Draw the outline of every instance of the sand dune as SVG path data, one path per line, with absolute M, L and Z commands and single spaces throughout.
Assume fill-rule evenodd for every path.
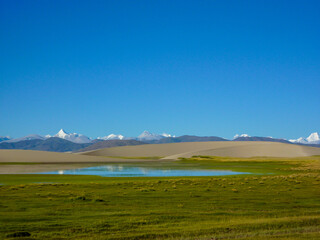
M 250 157 L 259 156 L 282 157 L 300 157 L 305 156 L 320 155 L 320 148 L 274 142 L 189 142 L 185 143 L 155 144 L 142 145 L 140 146 L 132 146 L 108 148 L 83 153 L 83 155 L 96 156 L 112 156 L 135 157 L 143 157 L 160 156 L 166 159 L 176 159 L 180 157 L 190 157 L 194 155 L 230 156 L 231 157 Z
M 212 148 L 216 146 L 223 147 L 226 145 L 226 142 L 185 142 L 181 143 L 156 144 L 150 144 L 135 146 L 115 147 L 111 148 L 107 148 L 86 152 L 81 154 L 93 156 L 113 156 L 134 157 L 145 157 L 160 156 L 165 157 L 171 155 L 183 153 L 193 151 L 197 151 L 206 150 Z M 243 142 L 234 142 L 235 144 L 240 146 L 246 143 Z
M 320 149 L 318 148 L 301 146 L 288 144 L 278 143 L 268 143 L 264 142 L 259 144 L 259 143 L 250 144 L 239 146 L 234 146 L 220 147 L 199 151 L 190 152 L 173 155 L 168 156 L 163 159 L 177 159 L 181 157 L 185 157 L 186 158 L 191 157 L 195 155 L 221 156 L 238 157 L 254 157 L 258 156 L 263 157 L 261 156 L 272 157 L 300 157 L 316 155 L 320 155 Z
M 95 160 L 99 161 L 99 157 L 86 156 L 80 155 L 76 155 L 68 153 L 45 152 L 45 151 L 23 150 L 0 150 L 0 162 L 25 162 L 46 163 L 50 163 L 79 162 L 90 162 L 94 160 Z
M 248 157 L 259 156 L 282 157 L 300 157 L 305 156 L 320 155 L 320 148 L 297 145 L 272 142 L 187 142 L 185 143 L 155 144 L 150 144 L 134 146 L 129 146 L 101 149 L 80 154 L 62 153 L 25 150 L 0 150 L 0 162 L 23 162 L 46 163 L 96 163 L 119 162 L 128 162 L 137 161 L 137 159 L 131 159 L 111 158 L 114 157 L 153 157 L 157 156 L 166 159 L 177 159 L 180 157 L 190 157 L 194 155 L 228 156 L 233 157 Z
M 10 162 L 17 163 L 21 162 L 44 163 L 56 164 L 65 163 L 97 163 L 120 162 L 129 162 L 134 160 L 126 159 L 113 158 L 94 156 L 89 156 L 77 154 L 65 153 L 47 152 L 43 151 L 25 150 L 0 150 L 0 162 Z

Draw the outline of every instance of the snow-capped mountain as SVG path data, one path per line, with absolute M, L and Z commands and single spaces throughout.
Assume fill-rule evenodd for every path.
M 99 137 L 96 139 L 105 140 L 135 140 L 154 143 L 159 143 L 156 141 L 161 140 L 160 143 L 169 142 L 181 142 L 190 141 L 190 136 L 187 136 L 176 137 L 173 135 L 165 133 L 161 134 L 150 133 L 149 131 L 144 131 L 137 137 L 125 137 L 119 134 L 111 134 L 103 137 Z M 42 136 L 37 134 L 33 134 L 18 138 L 12 139 L 9 137 L 4 137 L 0 136 L 0 143 L 13 143 L 22 141 L 33 140 L 45 140 L 52 137 L 55 137 L 70 141 L 74 143 L 91 143 L 92 139 L 84 135 L 75 133 L 68 133 L 62 129 L 58 133 L 54 135 L 50 135 Z M 288 140 L 269 137 L 252 137 L 247 134 L 235 134 L 233 141 L 264 141 L 281 142 L 288 143 L 289 140 L 291 143 L 302 144 L 320 144 L 320 135 L 318 132 L 314 132 L 307 137 L 301 137 L 297 139 L 292 139 Z M 197 139 L 191 141 L 203 141 L 201 137 L 193 136 Z M 216 141 L 218 140 L 207 139 L 207 141 Z M 188 141 L 184 138 L 188 137 Z
M 308 144 L 308 140 L 307 142 L 306 138 L 301 137 L 297 139 L 291 139 L 289 140 L 290 142 L 295 143 Z
M 241 137 L 251 137 L 247 134 L 240 134 L 242 135 L 236 134 L 233 139 L 235 139 Z
M 151 133 L 147 131 L 145 131 L 142 133 L 137 137 L 125 137 L 122 135 L 111 134 L 107 136 L 102 137 L 98 137 L 97 139 L 104 140 L 132 140 L 134 139 L 142 141 L 150 141 L 157 140 L 168 137 L 176 137 L 174 136 L 166 133 L 160 134 Z
M 176 137 L 166 133 L 161 134 L 157 134 L 148 132 L 149 131 L 145 131 L 141 133 L 137 138 L 138 140 L 145 141 L 159 140 L 163 138 L 170 137 Z
M 162 133 L 164 134 L 160 134 L 164 137 L 177 137 L 174 135 L 169 134 L 165 133 Z
M 320 137 L 318 132 L 313 132 L 315 133 L 311 133 L 307 139 L 308 142 L 314 144 L 320 144 Z
M 9 136 L 0 136 L 0 142 L 5 141 L 7 141 L 11 139 Z
M 57 133 L 57 134 L 52 137 L 56 137 L 60 138 L 76 143 L 87 143 L 91 142 L 91 139 L 88 137 L 84 135 L 75 133 L 68 133 L 62 129 Z M 45 136 L 47 137 L 47 138 L 52 136 L 49 135 Z
M 312 133 L 306 138 L 301 137 L 297 139 L 290 139 L 289 141 L 293 143 L 310 144 L 320 144 L 320 136 L 318 132 L 313 132 L 315 133 Z
M 35 134 L 30 134 L 32 135 L 28 135 L 23 137 L 7 140 L 2 142 L 18 142 L 28 140 L 33 140 L 37 139 L 44 140 L 45 138 L 45 137 Z
M 110 135 L 102 137 L 98 137 L 97 139 L 106 140 L 124 140 L 125 138 L 124 136 L 119 134 L 119 135 L 114 134 L 110 134 Z

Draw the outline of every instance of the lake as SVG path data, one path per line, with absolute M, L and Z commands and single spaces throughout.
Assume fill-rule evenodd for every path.
M 98 166 L 80 168 L 68 170 L 61 170 L 57 171 L 45 172 L 39 174 L 57 174 L 80 175 L 93 175 L 107 177 L 163 177 L 186 176 L 223 176 L 227 175 L 250 174 L 246 172 L 238 172 L 227 170 L 220 170 L 198 169 L 181 169 L 154 167 L 139 167 L 135 166 L 115 165 L 104 165 Z

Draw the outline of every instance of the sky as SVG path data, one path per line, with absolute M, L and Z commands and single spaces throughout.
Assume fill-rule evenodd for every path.
M 235 134 L 246 133 L 253 136 L 269 136 L 281 138 L 298 138 L 320 130 L 320 1 L 269 0 L 235 1 L 226 0 L 194 1 L 182 0 L 137 1 L 57 0 L 53 1 L 33 0 L 0 0 L 0 136 L 19 137 L 30 134 L 54 134 L 62 128 L 69 132 L 77 132 L 94 138 L 112 133 L 135 137 L 145 130 L 157 133 L 167 132 L 178 136 L 186 134 L 204 136 L 218 136 L 231 139 Z

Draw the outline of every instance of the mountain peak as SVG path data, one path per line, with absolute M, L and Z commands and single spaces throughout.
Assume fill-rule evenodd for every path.
M 306 138 L 301 137 L 297 139 L 294 139 L 288 140 L 293 143 L 310 144 L 320 144 L 320 137 L 318 132 L 313 132 L 315 133 L 312 133 Z
M 251 137 L 247 134 L 240 134 L 242 135 L 236 134 L 233 139 L 235 139 L 241 137 Z
M 124 136 L 119 134 L 120 135 L 113 134 L 111 134 L 106 137 L 109 139 L 116 139 L 123 140 L 124 138 Z
M 63 138 L 69 134 L 63 129 L 59 129 L 61 130 L 54 136 L 58 137 Z
M 145 130 L 139 135 L 139 137 L 142 136 L 148 135 L 152 135 L 149 131 Z
M 0 136 L 0 138 L 9 138 L 10 140 L 10 136 Z
M 63 129 L 62 129 L 53 137 L 56 137 L 64 139 L 72 142 L 79 143 L 88 143 L 92 141 L 87 137 L 81 134 L 73 133 L 68 133 Z
M 58 133 L 68 134 L 64 129 L 60 129 L 60 131 Z
M 319 141 L 320 139 L 319 133 L 317 132 L 313 132 L 315 133 L 311 133 L 309 136 L 308 138 L 307 136 L 307 141 L 310 142 Z
M 119 134 L 120 135 L 112 134 L 114 133 L 107 135 L 109 136 L 102 137 L 98 137 L 98 139 L 105 140 L 124 140 L 125 138 L 124 136 Z
M 166 133 L 162 134 L 160 134 L 150 133 L 150 132 L 146 130 L 142 132 L 137 138 L 137 139 L 142 140 L 148 140 L 146 141 L 155 140 L 159 140 L 163 138 L 169 137 L 173 137 L 171 135 Z
M 164 137 L 175 137 L 175 135 L 173 135 L 166 133 L 164 133 L 160 134 Z

